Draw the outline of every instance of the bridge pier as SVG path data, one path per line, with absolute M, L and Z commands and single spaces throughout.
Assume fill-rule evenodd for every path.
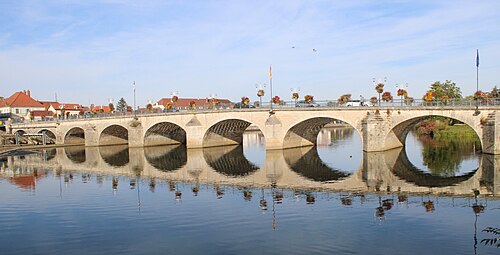
M 387 113 L 387 117 L 384 118 L 378 110 L 374 113 L 369 112 L 366 116 L 362 121 L 363 151 L 367 152 L 371 152 L 384 151 L 404 146 L 399 139 L 392 129 L 391 125 L 389 109 Z
M 483 137 L 481 138 L 482 142 L 482 149 L 483 153 L 496 155 L 500 154 L 500 113 L 495 111 L 495 112 L 491 113 L 485 118 L 481 119 L 483 126 Z

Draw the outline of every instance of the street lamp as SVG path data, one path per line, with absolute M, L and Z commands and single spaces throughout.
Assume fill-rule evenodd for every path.
M 384 89 L 385 84 L 387 80 L 387 77 L 385 77 L 384 76 L 383 81 L 380 79 L 372 78 L 373 85 L 375 86 L 375 89 L 379 95 L 378 101 L 378 105 L 380 108 L 381 100 L 381 96 L 380 96 Z
M 400 83 L 402 84 L 397 84 L 395 85 L 397 90 L 397 95 L 400 96 L 401 100 L 401 106 L 403 106 L 403 97 L 405 98 L 407 97 L 407 93 L 408 83 Z
M 255 86 L 257 90 L 257 95 L 259 98 L 259 108 L 262 108 L 262 98 L 265 94 L 266 83 L 258 84 L 259 83 L 255 84 Z
M 290 89 L 291 91 L 291 96 L 294 101 L 295 101 L 295 106 L 297 103 L 297 101 L 299 97 L 300 89 L 301 88 L 292 88 Z

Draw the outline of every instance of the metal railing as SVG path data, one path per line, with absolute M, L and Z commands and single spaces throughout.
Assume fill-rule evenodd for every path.
M 306 103 L 302 101 L 285 101 L 280 104 L 273 104 L 273 110 L 285 109 L 290 110 L 319 109 L 348 109 L 371 108 L 384 108 L 407 109 L 416 108 L 442 108 L 473 109 L 481 107 L 500 107 L 500 98 L 493 98 L 491 99 L 478 100 L 470 99 L 453 99 L 426 101 L 421 99 L 415 99 L 411 101 L 398 99 L 390 101 L 372 102 L 366 100 L 362 102 L 358 100 L 353 100 L 345 102 L 338 102 L 338 100 L 318 100 L 311 103 Z M 205 112 L 224 111 L 258 111 L 270 109 L 270 103 L 264 103 L 261 105 L 243 106 L 239 108 L 234 108 L 225 106 L 208 108 L 186 109 L 163 111 L 145 111 L 129 112 L 99 113 L 85 114 L 77 117 L 63 118 L 50 118 L 43 120 L 18 120 L 13 122 L 13 124 L 46 122 L 60 122 L 80 120 L 86 120 L 100 118 L 114 118 L 131 117 L 158 116 L 174 114 L 180 114 L 197 112 L 201 113 Z

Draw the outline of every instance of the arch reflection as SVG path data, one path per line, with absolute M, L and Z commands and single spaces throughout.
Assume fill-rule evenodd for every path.
M 99 147 L 99 152 L 101 156 L 102 159 L 108 164 L 112 166 L 119 167 L 127 165 L 129 162 L 129 147 L 126 145 L 122 145 L 120 146 L 111 146 Z
M 168 172 L 176 170 L 182 168 L 187 162 L 187 150 L 185 144 L 179 145 L 157 146 L 144 148 L 144 155 L 147 161 L 154 167 L 159 170 Z
M 306 148 L 295 148 L 284 150 L 283 153 L 286 162 L 291 169 L 302 176 L 311 180 L 319 182 L 333 181 L 340 180 L 347 177 L 352 174 L 345 172 L 339 169 L 332 168 L 325 164 L 321 159 L 318 154 L 317 147 L 308 147 Z
M 460 176 L 456 176 L 446 177 L 434 175 L 427 173 L 413 165 L 408 158 L 407 151 L 403 149 L 399 149 L 399 153 L 392 167 L 389 166 L 391 172 L 398 177 L 406 181 L 422 187 L 443 187 L 452 186 L 467 180 L 471 178 L 476 172 L 479 168 L 474 169 L 466 174 Z
M 208 148 L 203 148 L 203 155 L 208 165 L 216 171 L 222 174 L 235 177 L 244 176 L 248 175 L 258 170 L 260 168 L 252 163 L 244 156 L 243 151 L 243 145 L 236 145 L 234 146 L 227 146 Z
M 79 164 L 84 163 L 86 160 L 85 146 L 72 146 L 70 147 L 65 147 L 64 150 L 67 157 L 73 162 Z

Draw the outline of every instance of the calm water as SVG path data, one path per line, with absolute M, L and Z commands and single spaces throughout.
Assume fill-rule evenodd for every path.
M 3 158 L 0 183 L 0 254 L 243 254 L 500 254 L 500 249 L 480 243 L 482 239 L 496 237 L 481 230 L 487 227 L 500 227 L 499 170 L 493 165 L 500 157 L 478 154 L 475 144 L 457 146 L 426 141 L 409 134 L 406 148 L 380 153 L 362 153 L 360 136 L 353 129 L 324 129 L 318 139 L 318 147 L 265 152 L 260 133 L 250 132 L 244 135 L 244 145 L 200 150 L 187 150 L 182 146 L 169 146 L 134 149 L 116 146 L 95 148 L 72 147 L 49 150 L 40 154 Z M 471 189 L 478 189 L 481 195 L 475 200 Z

